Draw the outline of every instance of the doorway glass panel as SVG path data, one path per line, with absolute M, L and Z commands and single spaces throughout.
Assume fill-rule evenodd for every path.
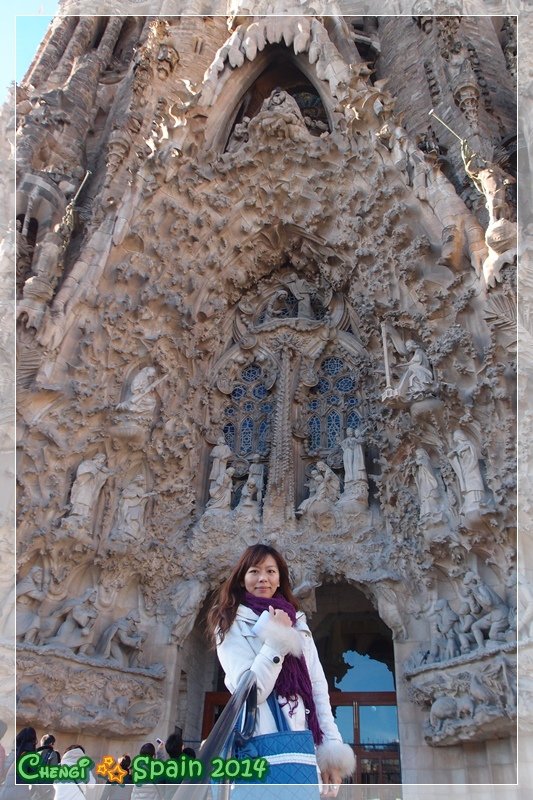
M 360 706 L 359 711 L 360 739 L 361 744 L 380 747 L 387 745 L 398 745 L 399 740 L 398 729 L 397 710 L 396 706 L 385 706 L 373 705 L 371 706 Z
M 354 716 L 354 705 L 347 705 L 345 706 L 338 706 L 333 709 L 335 720 L 344 742 L 353 746 L 355 741 L 354 734 L 355 725 Z

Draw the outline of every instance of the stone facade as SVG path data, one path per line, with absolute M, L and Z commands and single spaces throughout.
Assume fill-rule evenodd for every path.
M 18 713 L 21 724 L 38 724 L 43 715 L 60 734 L 82 730 L 87 748 L 96 758 L 183 726 L 185 739 L 199 740 L 203 692 L 215 688 L 215 661 L 202 638 L 200 609 L 247 544 L 271 541 L 287 555 L 298 591 L 311 610 L 318 585 L 343 584 L 368 597 L 393 636 L 404 783 L 482 783 L 515 781 L 516 669 L 515 408 L 516 308 L 515 94 L 511 18 L 397 17 L 252 16 L 241 6 L 230 17 L 57 17 L 18 91 L 17 229 L 19 442 Z M 519 583 L 518 602 L 528 609 L 529 584 Z

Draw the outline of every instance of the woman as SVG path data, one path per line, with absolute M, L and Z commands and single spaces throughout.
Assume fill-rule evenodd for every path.
M 87 783 L 79 782 L 54 782 L 54 800 L 81 800 L 89 794 L 87 791 L 87 784 L 94 784 L 97 782 L 91 770 L 87 775 Z M 78 744 L 68 746 L 61 759 L 60 765 L 74 766 L 81 758 L 85 756 L 85 749 Z
M 272 714 L 266 702 L 269 695 L 274 691 L 291 730 L 311 730 L 315 744 L 317 760 L 323 784 L 334 788 L 325 788 L 324 795 L 335 794 L 339 784 L 355 770 L 355 759 L 352 749 L 343 742 L 332 715 L 326 679 L 304 614 L 298 610 L 298 603 L 291 590 L 287 564 L 281 555 L 271 546 L 259 544 L 248 547 L 231 574 L 219 590 L 208 616 L 208 629 L 216 645 L 218 656 L 226 675 L 225 682 L 230 691 L 234 692 L 242 674 L 251 669 L 257 676 L 258 710 L 254 735 L 272 733 L 277 730 Z

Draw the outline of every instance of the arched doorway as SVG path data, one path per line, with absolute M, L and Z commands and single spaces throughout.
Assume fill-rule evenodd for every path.
M 367 784 L 396 784 L 401 782 L 393 645 L 391 631 L 380 618 L 369 599 L 360 591 L 346 584 L 325 584 L 318 589 L 316 595 L 317 612 L 313 616 L 310 624 L 328 682 L 333 712 L 344 741 L 353 746 L 357 759 L 357 768 L 351 782 Z
M 399 784 L 401 780 L 392 634 L 390 630 L 380 618 L 369 599 L 360 591 L 348 584 L 325 584 L 316 591 L 316 612 L 309 616 L 309 622 L 328 682 L 333 713 L 344 741 L 353 747 L 357 758 L 357 770 L 348 782 L 368 784 Z M 223 671 L 219 668 L 216 691 L 206 692 L 201 738 L 207 737 L 230 695 L 225 689 Z

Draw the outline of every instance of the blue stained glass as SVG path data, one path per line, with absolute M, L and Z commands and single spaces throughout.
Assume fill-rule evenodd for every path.
M 249 402 L 244 403 L 243 408 L 243 409 L 245 412 L 249 412 L 253 410 L 254 406 L 254 404 L 253 403 L 248 401 Z
M 341 425 L 340 416 L 337 412 L 333 412 L 328 414 L 327 421 L 327 444 L 328 448 L 334 447 L 337 443 L 338 437 L 341 429 Z
M 242 398 L 242 397 L 246 395 L 246 389 L 244 386 L 240 385 L 236 385 L 234 389 L 233 390 L 231 395 L 234 400 L 238 400 Z
M 259 426 L 259 434 L 258 449 L 260 454 L 266 453 L 268 449 L 268 443 L 267 441 L 269 429 L 269 420 L 262 420 Z
M 329 357 L 324 360 L 322 364 L 322 370 L 328 375 L 332 376 L 336 375 L 340 372 L 344 365 L 341 359 L 337 357 Z
M 272 403 L 262 403 L 260 406 L 260 410 L 265 413 L 269 413 L 272 412 L 273 407 Z
M 252 447 L 253 421 L 250 417 L 246 417 L 241 424 L 241 447 L 240 449 L 242 454 L 250 453 L 252 451 Z
M 309 402 L 308 405 L 309 410 L 317 410 L 319 407 L 319 401 L 315 399 Z
M 341 402 L 340 401 L 339 397 L 335 395 L 332 395 L 327 398 L 328 403 L 332 405 L 337 405 Z
M 350 397 L 345 400 L 347 406 L 352 407 L 358 405 L 359 403 L 358 399 L 357 399 L 354 397 Z
M 249 365 L 242 370 L 241 374 L 242 378 L 245 382 L 250 383 L 256 380 L 260 376 L 261 372 L 261 368 L 256 365 Z
M 309 435 L 308 442 L 309 449 L 312 451 L 318 450 L 320 447 L 320 419 L 316 416 L 314 416 L 309 419 L 308 424 Z
M 264 384 L 260 384 L 256 386 L 255 386 L 252 392 L 253 396 L 258 399 L 262 399 L 267 395 L 267 391 L 265 386 Z
M 346 392 L 351 391 L 354 387 L 354 378 L 347 376 L 340 378 L 336 383 L 336 387 L 339 391 Z
M 235 416 L 236 412 L 236 410 L 234 407 L 230 406 L 225 408 L 225 415 L 229 417 L 231 417 Z
M 351 427 L 353 429 L 359 427 L 361 421 L 359 415 L 355 411 L 351 411 L 348 415 L 347 420 L 347 427 Z
M 316 386 L 316 391 L 317 391 L 322 394 L 328 391 L 330 387 L 330 382 L 323 378 L 322 379 L 321 378 Z
M 233 450 L 235 449 L 235 426 L 231 423 L 229 423 L 224 426 L 223 431 L 227 445 Z

